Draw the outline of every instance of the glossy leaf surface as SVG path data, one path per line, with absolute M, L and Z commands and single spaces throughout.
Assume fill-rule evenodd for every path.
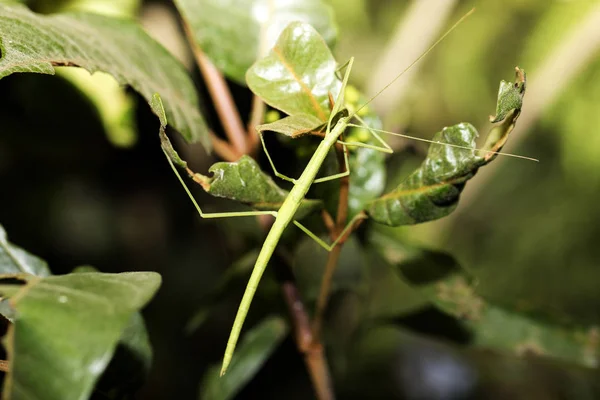
M 14 323 L 7 334 L 6 345 L 10 363 L 10 371 L 5 381 L 3 394 L 5 399 L 21 399 L 42 398 L 50 400 L 86 399 L 93 389 L 94 384 L 109 362 L 122 332 L 132 315 L 147 303 L 160 285 L 160 275 L 150 272 L 116 274 L 90 273 L 80 273 L 42 278 L 30 276 L 27 280 L 9 300 L 11 306 L 16 311 Z
M 201 141 L 206 148 L 211 148 L 205 123 L 199 112 L 198 100 L 193 83 L 180 63 L 161 46 L 147 35 L 140 26 L 128 20 L 83 13 L 58 14 L 46 16 L 33 13 L 23 6 L 0 5 L 0 78 L 19 72 L 53 74 L 55 66 L 80 66 L 91 72 L 102 71 L 110 74 L 121 84 L 130 85 L 150 102 L 153 94 L 158 93 L 163 97 L 167 115 L 173 126 L 189 141 Z
M 421 223 L 441 218 L 451 213 L 456 207 L 461 193 L 467 181 L 473 177 L 479 168 L 495 158 L 496 154 L 477 151 L 475 140 L 478 134 L 472 125 L 464 123 L 444 128 L 433 137 L 433 141 L 438 142 L 430 145 L 429 151 L 424 163 L 393 191 L 369 203 L 366 210 L 374 221 L 391 226 L 397 226 Z M 503 118 L 501 124 L 491 130 L 483 149 L 490 151 L 499 151 L 505 143 L 516 122 L 519 115 L 525 88 L 525 73 L 517 68 L 517 80 L 515 84 L 501 83 L 498 100 L 497 115 L 493 120 L 498 121 Z M 457 145 L 465 148 L 450 147 L 443 144 Z
M 230 78 L 241 84 L 245 84 L 245 73 L 256 60 L 265 55 L 272 48 L 281 32 L 290 22 L 301 21 L 311 24 L 331 46 L 337 35 L 331 8 L 321 0 L 175 0 L 177 7 L 193 33 L 195 40 L 216 66 Z
M 236 353 L 225 376 L 219 377 L 220 365 L 216 365 L 210 368 L 204 377 L 200 391 L 200 399 L 205 400 L 226 400 L 233 399 L 238 392 L 253 378 L 287 334 L 288 327 L 284 319 L 280 317 L 270 317 L 248 331 L 244 335 L 241 343 L 237 346 Z
M 269 105 L 290 115 L 306 114 L 314 116 L 323 122 L 327 122 L 330 112 L 329 93 L 336 99 L 341 87 L 341 82 L 335 75 L 337 64 L 325 41 L 313 27 L 305 23 L 295 22 L 289 25 L 281 34 L 276 44 L 267 57 L 260 59 L 247 71 L 246 80 L 249 88 Z

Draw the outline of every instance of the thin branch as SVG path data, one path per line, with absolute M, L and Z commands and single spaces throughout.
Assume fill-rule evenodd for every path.
M 323 347 L 320 342 L 315 343 L 312 336 L 308 314 L 301 299 L 298 291 L 294 283 L 288 280 L 282 284 L 282 289 L 285 301 L 287 305 L 294 324 L 294 336 L 298 350 L 304 355 L 304 359 L 318 400 L 332 400 L 335 398 L 330 374 L 326 358 L 324 354 Z
M 337 266 L 339 258 L 345 238 L 342 238 L 334 248 L 329 253 L 318 296 L 316 305 L 315 314 L 312 325 L 312 337 L 315 342 L 320 342 L 321 329 L 330 292 L 333 275 Z M 330 229 L 330 236 L 334 241 L 344 228 L 346 222 L 348 211 L 349 181 L 349 175 L 340 179 L 340 187 L 338 205 L 335 225 L 333 230 Z M 347 147 L 336 147 L 336 153 L 340 167 L 340 172 L 344 172 L 344 153 L 347 149 Z M 353 229 L 348 232 L 351 233 Z
M 210 61 L 202 51 L 194 38 L 193 34 L 189 25 L 184 22 L 184 29 L 199 68 L 203 76 L 206 85 L 222 124 L 227 137 L 238 157 L 248 153 L 246 133 L 240 116 L 230 91 L 224 78 L 220 72 Z
M 265 104 L 258 96 L 254 95 L 252 101 L 251 114 L 247 129 L 248 135 L 248 145 L 250 153 L 254 153 L 258 149 L 259 139 L 259 135 L 256 126 L 262 124 L 264 120 L 264 116 L 266 108 Z
M 222 139 L 217 136 L 210 130 L 209 134 L 213 147 L 214 152 L 222 159 L 226 161 L 232 162 L 238 160 L 240 156 L 232 146 L 226 141 Z

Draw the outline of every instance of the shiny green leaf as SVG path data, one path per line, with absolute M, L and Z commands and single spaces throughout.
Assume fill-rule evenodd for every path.
M 3 399 L 30 399 L 37 398 L 63 400 L 88 398 L 96 381 L 109 362 L 121 335 L 132 315 L 147 303 L 160 285 L 160 275 L 150 272 L 116 274 L 90 273 L 76 273 L 62 276 L 38 277 L 31 276 L 10 300 L 10 304 L 16 311 L 14 323 L 10 327 L 5 341 L 10 363 L 10 370 L 4 384 Z
M 110 74 L 121 84 L 128 84 L 143 95 L 149 103 L 154 93 L 160 93 L 165 100 L 166 113 L 173 125 L 189 141 L 201 140 L 206 148 L 211 148 L 205 123 L 198 110 L 198 100 L 193 83 L 180 63 L 161 46 L 148 36 L 139 25 L 127 20 L 82 13 L 57 14 L 48 16 L 38 15 L 21 6 L 0 5 L 0 78 L 19 72 L 54 74 L 56 66 L 80 66 L 91 72 L 102 71 Z
M 259 125 L 255 128 L 259 132 L 270 131 L 283 134 L 293 138 L 299 137 L 310 133 L 314 131 L 319 131 L 321 127 L 324 127 L 325 123 L 315 116 L 305 114 L 299 114 L 295 115 L 289 116 L 267 124 Z
M 430 145 L 428 154 L 422 165 L 393 191 L 369 203 L 366 210 L 374 221 L 391 226 L 397 226 L 421 223 L 441 218 L 451 213 L 456 207 L 461 193 L 467 181 L 473 177 L 480 167 L 492 161 L 498 154 L 477 151 L 475 140 L 478 135 L 474 127 L 467 123 L 461 123 L 444 129 L 433 137 L 434 143 Z M 492 128 L 482 149 L 495 152 L 501 150 L 514 126 L 519 115 L 525 88 L 525 73 L 517 67 L 517 78 L 515 84 L 509 84 L 503 81 L 500 86 L 497 110 L 497 116 L 490 119 L 502 123 Z M 451 147 L 444 144 L 461 147 Z
M 195 173 L 194 180 L 200 181 L 206 192 L 214 196 L 228 198 L 248 205 L 257 210 L 270 210 L 277 211 L 290 193 L 280 188 L 267 174 L 263 173 L 255 160 L 248 156 L 243 156 L 236 162 L 220 162 L 213 165 L 209 170 L 213 177 L 206 177 Z M 300 219 L 308 214 L 321 208 L 323 203 L 319 200 L 304 199 L 296 213 L 296 218 Z
M 336 98 L 341 88 L 341 82 L 335 75 L 337 64 L 326 43 L 316 30 L 310 25 L 294 21 L 281 34 L 275 46 L 268 56 L 257 61 L 247 72 L 246 79 L 249 88 L 269 105 L 290 115 L 306 114 L 314 116 L 323 122 L 327 122 L 330 112 L 329 94 Z
M 471 124 L 462 123 L 454 126 L 445 128 L 434 136 L 433 140 L 440 143 L 431 145 L 426 159 L 421 166 L 393 191 L 369 203 L 366 211 L 374 221 L 392 226 L 415 224 L 440 218 L 446 216 L 456 208 L 459 196 L 465 184 L 484 163 L 483 158 L 475 154 L 475 150 L 468 150 L 445 146 L 442 143 L 454 144 L 475 149 L 475 140 L 477 133 Z
M 287 334 L 288 327 L 284 319 L 280 317 L 271 317 L 264 320 L 257 326 L 245 333 L 241 342 L 237 347 L 235 355 L 229 367 L 226 375 L 220 377 L 220 364 L 212 367 L 207 371 L 200 388 L 200 400 L 224 400 L 233 399 L 238 392 L 253 378 Z
M 176 0 L 175 3 L 193 33 L 195 40 L 216 66 L 230 78 L 241 84 L 245 84 L 245 73 L 255 60 L 263 56 L 275 43 L 282 30 L 291 22 L 302 21 L 311 24 L 331 46 L 337 35 L 331 8 L 321 0 L 298 0 L 291 2 L 287 0 Z
M 46 263 L 46 262 L 18 247 L 8 242 L 6 233 L 3 227 L 0 224 L 0 273 L 3 274 L 22 274 L 20 273 L 42 276 L 47 276 L 51 274 Z
M 402 261 L 395 264 L 396 271 L 412 285 L 419 290 L 440 310 L 461 320 L 473 333 L 473 344 L 513 352 L 520 355 L 532 354 L 549 356 L 589 366 L 596 365 L 600 356 L 600 351 L 594 344 L 596 332 L 592 329 L 588 331 L 582 328 L 558 325 L 515 310 L 509 310 L 490 303 L 476 293 L 473 281 L 469 276 L 450 255 L 432 250 L 414 249 L 406 253 Z

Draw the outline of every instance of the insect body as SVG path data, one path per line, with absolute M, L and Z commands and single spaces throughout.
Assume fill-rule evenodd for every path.
M 173 164 L 187 167 L 172 148 L 162 128 L 161 135 L 163 149 L 171 166 L 202 218 L 214 218 L 240 216 L 273 215 L 275 219 L 259 254 L 239 307 L 227 344 L 220 375 L 225 373 L 229 365 L 246 316 L 261 277 L 286 227 L 292 222 L 328 250 L 332 249 L 357 220 L 371 216 L 376 222 L 393 224 L 397 220 L 413 223 L 423 222 L 423 211 L 429 220 L 441 217 L 451 212 L 464 183 L 473 176 L 479 167 L 491 161 L 500 150 L 520 113 L 521 103 L 525 88 L 525 77 L 523 72 L 517 68 L 517 84 L 502 82 L 495 122 L 502 122 L 489 136 L 483 149 L 476 149 L 474 140 L 477 134 L 470 124 L 461 124 L 444 129 L 431 141 L 430 154 L 421 168 L 395 190 L 375 200 L 369 208 L 355 216 L 331 245 L 325 243 L 294 218 L 312 184 L 338 178 L 349 174 L 346 146 L 351 145 L 392 153 L 391 148 L 376 134 L 380 131 L 364 126 L 383 146 L 341 141 L 340 138 L 348 126 L 361 126 L 350 123 L 355 119 L 361 122 L 357 114 L 368 102 L 349 115 L 343 108 L 344 102 L 343 97 L 354 59 L 349 61 L 342 83 L 331 81 L 332 88 L 338 88 L 339 92 L 328 118 L 324 120 L 324 107 L 330 95 L 319 86 L 322 76 L 317 75 L 301 78 L 285 55 L 298 53 L 295 49 L 286 53 L 284 37 L 292 40 L 291 46 L 305 45 L 317 36 L 316 46 L 325 46 L 326 52 L 320 47 L 314 54 L 321 54 L 322 63 L 336 63 L 318 34 L 309 24 L 293 23 L 285 29 L 270 56 L 271 60 L 267 64 L 274 67 L 266 72 L 265 76 L 289 76 L 284 86 L 297 88 L 300 100 L 288 99 L 279 92 L 270 90 L 274 83 L 267 81 L 262 87 L 255 78 L 252 85 L 247 74 L 250 88 L 267 103 L 289 114 L 285 119 L 259 127 L 263 147 L 276 175 L 292 182 L 294 186 L 277 210 L 239 212 L 233 213 L 204 213 L 198 205 Z M 271 130 L 287 134 L 294 137 L 294 133 L 325 132 L 323 138 L 300 177 L 296 180 L 284 176 L 277 171 L 262 140 L 262 130 Z M 346 171 L 328 177 L 316 178 L 319 171 L 328 153 L 337 142 L 344 148 Z M 406 209 L 404 201 L 411 206 L 418 207 L 416 215 L 389 218 L 390 204 L 399 204 L 398 210 Z M 204 176 L 197 177 L 188 170 L 193 179 L 204 186 L 209 186 Z M 412 66 L 459 24 L 457 23 L 439 40 L 410 66 Z M 434 174 L 441 166 L 445 173 L 440 177 Z M 443 197 L 444 207 L 440 207 L 439 196 Z M 167 121 L 161 120 L 163 128 Z M 300 60 L 306 62 L 306 56 Z

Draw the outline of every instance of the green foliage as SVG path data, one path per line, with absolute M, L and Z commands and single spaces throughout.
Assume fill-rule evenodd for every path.
M 220 162 L 213 165 L 208 171 L 214 175 L 210 177 L 206 177 L 199 174 L 194 175 L 195 180 L 199 181 L 206 192 L 214 196 L 226 198 L 246 204 L 257 210 L 277 211 L 289 193 L 278 186 L 269 176 L 262 172 L 255 160 L 248 156 L 243 156 L 236 162 Z M 303 199 L 297 212 L 297 218 L 300 219 L 309 214 L 322 208 L 322 202 L 318 200 Z
M 595 371 L 577 367 L 598 365 L 596 225 L 597 152 L 595 135 L 598 77 L 595 60 L 575 79 L 544 118 L 544 132 L 531 132 L 527 152 L 544 159 L 541 167 L 512 163 L 487 184 L 481 201 L 465 200 L 464 185 L 504 147 L 521 111 L 526 76 L 518 69 L 516 83 L 501 82 L 492 127 L 483 145 L 476 146 L 477 131 L 470 123 L 453 124 L 460 119 L 482 124 L 493 99 L 491 82 L 518 62 L 526 65 L 535 83 L 539 65 L 594 8 L 592 1 L 550 5 L 542 13 L 540 0 L 481 3 L 476 15 L 443 44 L 411 85 L 407 100 L 389 120 L 381 121 L 369 106 L 357 114 L 373 129 L 393 126 L 419 136 L 438 130 L 421 166 L 409 174 L 399 159 L 422 154 L 418 146 L 409 145 L 389 159 L 379 151 L 349 145 L 348 219 L 365 211 L 370 217 L 359 234 L 346 240 L 333 276 L 323 338 L 340 397 L 404 396 L 418 380 L 450 359 L 454 372 L 473 371 L 452 382 L 470 382 L 481 393 L 501 393 L 511 398 L 596 398 Z M 11 370 L 4 383 L 5 398 L 87 398 L 92 392 L 115 399 L 132 397 L 151 367 L 153 352 L 140 310 L 157 289 L 161 278 L 155 273 L 103 274 L 82 267 L 67 275 L 53 276 L 45 262 L 11 243 L 0 226 L 0 312 L 11 324 L 5 340 Z M 175 218 L 177 237 L 161 223 L 160 244 L 140 241 L 141 266 L 156 256 L 172 281 L 160 311 L 170 318 L 153 322 L 164 330 L 151 341 L 171 353 L 156 367 L 169 396 L 180 398 L 181 383 L 201 375 L 200 396 L 207 399 L 232 399 L 253 380 L 287 335 L 290 324 L 279 316 L 284 311 L 278 294 L 286 267 L 291 267 L 309 314 L 320 290 L 328 255 L 297 230 L 288 229 L 270 263 L 269 291 L 262 290 L 251 321 L 226 376 L 220 379 L 218 367 L 189 365 L 190 345 L 175 340 L 184 330 L 202 350 L 201 362 L 207 365 L 219 360 L 222 338 L 242 281 L 252 268 L 263 231 L 253 226 L 219 224 L 224 251 L 209 252 L 214 234 L 201 231 L 201 251 L 197 235 Z M 257 131 L 281 133 L 273 153 L 286 170 L 301 170 L 325 131 L 333 108 L 336 120 L 352 114 L 366 100 L 348 85 L 341 104 L 331 104 L 344 86 L 336 75 L 339 65 L 328 47 L 338 38 L 332 10 L 320 0 L 230 2 L 174 0 L 192 39 L 226 77 L 249 88 L 269 105 L 289 115 L 280 119 L 266 118 Z M 27 72 L 54 74 L 57 66 L 80 66 L 91 72 L 104 71 L 141 93 L 160 120 L 160 139 L 164 151 L 177 166 L 211 165 L 192 150 L 177 154 L 166 135 L 167 120 L 189 140 L 199 140 L 209 149 L 210 141 L 191 79 L 181 65 L 132 21 L 81 13 L 36 16 L 24 7 L 0 3 L 0 78 Z M 258 210 L 277 211 L 289 194 L 246 154 L 234 162 L 218 162 L 208 169 L 210 176 L 186 172 L 212 196 L 237 201 Z M 408 6 L 383 7 L 375 2 L 356 1 L 343 4 L 339 53 L 358 56 L 353 81 L 368 77 L 396 18 L 395 11 L 410 11 Z M 336 181 L 314 186 L 295 216 L 324 233 L 318 212 L 325 208 L 334 218 L 341 185 Z M 123 138 L 115 97 L 124 93 L 115 86 L 101 97 L 83 80 L 77 84 L 101 115 L 108 137 Z M 290 380 L 269 379 L 268 395 L 282 397 L 295 390 L 295 371 L 277 357 L 269 366 Z M 409 320 L 429 311 L 427 333 L 476 348 L 463 350 L 435 344 L 403 331 L 422 329 Z M 0 178 L 26 164 L 4 135 L 0 135 Z M 43 12 L 65 11 L 93 1 L 25 1 Z M 450 215 L 460 203 L 464 207 L 455 224 L 426 224 L 424 228 L 391 230 L 386 227 L 427 222 Z M 351 127 L 343 134 L 346 141 L 379 146 L 366 128 Z M 18 126 L 19 113 L 2 102 L 6 127 Z M 338 173 L 338 160 L 333 155 L 324 161 L 319 176 Z M 144 227 L 152 227 L 158 213 L 149 212 L 140 204 Z M 24 189 L 7 179 L 7 200 Z M 36 193 L 23 207 L 43 205 L 47 198 Z M 59 145 L 39 151 L 67 160 Z M 27 132 L 7 137 L 37 145 Z M 147 168 L 133 152 L 126 155 L 137 168 Z M 433 231 L 452 237 L 448 243 L 435 242 Z M 401 184 L 381 197 L 386 181 Z M 148 183 L 140 179 L 140 198 L 146 199 Z M 93 163 L 102 151 L 82 157 Z M 179 344 L 185 350 L 184 363 L 177 353 Z M 185 312 L 200 309 L 192 321 Z M 138 175 L 154 177 L 151 167 Z M 160 185 L 161 196 L 174 189 Z M 119 162 L 106 158 L 106 169 Z M 217 260 L 230 266 L 224 274 Z M 456 341 L 453 328 L 465 335 Z M 434 347 L 435 362 L 427 359 Z M 69 171 L 87 168 L 79 163 Z M 176 323 L 190 320 L 186 329 Z M 63 172 L 59 179 L 73 179 Z
M 46 264 L 38 258 L 7 242 L 4 230 L 0 226 L 0 273 L 0 292 L 5 300 L 2 313 L 12 321 L 4 343 L 10 360 L 9 372 L 4 383 L 3 397 L 9 399 L 41 398 L 62 400 L 88 398 L 96 382 L 107 366 L 119 342 L 142 363 L 142 376 L 148 371 L 151 355 L 143 320 L 135 313 L 145 305 L 157 290 L 161 280 L 158 274 L 152 272 L 140 273 L 108 274 L 93 272 L 78 272 L 61 276 L 50 276 Z M 137 367 L 123 370 L 133 380 Z M 111 388 L 118 383 L 111 382 Z
M 478 152 L 475 141 L 478 135 L 474 127 L 467 122 L 444 128 L 433 137 L 433 143 L 423 164 L 393 191 L 371 202 L 368 206 L 368 214 L 377 222 L 393 226 L 415 224 L 434 220 L 448 215 L 456 208 L 459 197 L 467 181 L 472 178 L 480 167 L 485 165 L 495 158 L 496 154 Z M 493 122 L 503 122 L 500 126 L 491 130 L 483 150 L 498 152 L 503 147 L 519 116 L 525 91 L 525 73 L 517 68 L 517 79 L 515 83 L 501 82 L 498 97 L 496 116 L 489 119 Z
M 243 386 L 249 382 L 268 359 L 288 333 L 288 327 L 285 321 L 279 317 L 269 317 L 261 322 L 246 334 L 243 341 L 238 347 L 236 357 L 229 367 L 228 372 L 225 376 L 220 377 L 220 365 L 214 365 L 207 372 L 200 387 L 200 399 L 205 400 L 226 400 L 233 399 Z
M 265 0 L 222 1 L 218 0 L 175 0 L 176 5 L 188 24 L 196 41 L 217 67 L 229 77 L 241 84 L 245 84 L 245 73 L 256 59 L 262 57 L 273 45 L 283 29 L 291 22 L 301 21 L 312 24 L 330 45 L 335 41 L 337 31 L 333 21 L 332 9 L 321 0 L 302 0 L 291 3 L 286 0 L 269 1 Z
M 577 327 L 568 327 L 550 323 L 540 318 L 514 310 L 509 310 L 490 303 L 476 293 L 476 285 L 471 276 L 448 254 L 424 249 L 408 251 L 400 248 L 400 254 L 395 253 L 394 258 L 402 260 L 395 263 L 394 268 L 411 286 L 424 294 L 436 308 L 463 322 L 473 336 L 472 344 L 483 347 L 501 349 L 520 355 L 545 355 L 592 367 L 597 365 L 600 354 L 599 350 L 590 345 L 594 340 L 595 331 Z M 394 245 L 393 241 L 386 240 L 385 245 L 379 244 L 380 248 L 387 247 L 388 255 L 390 250 Z
M 166 111 L 172 124 L 189 141 L 201 141 L 206 148 L 210 148 L 206 126 L 198 110 L 198 101 L 192 82 L 181 65 L 162 47 L 149 37 L 137 24 L 130 21 L 82 13 L 42 16 L 34 14 L 22 6 L 0 5 L 0 34 L 1 40 L 0 79 L 16 72 L 54 74 L 55 66 L 80 66 L 91 72 L 100 71 L 109 73 L 121 84 L 129 84 L 150 102 L 153 94 L 158 93 L 167 100 Z M 89 38 L 97 38 L 99 44 L 92 48 L 88 42 Z M 33 40 L 40 45 L 35 47 L 29 46 Z
M 291 23 L 281 34 L 269 55 L 256 62 L 247 72 L 246 79 L 249 88 L 264 101 L 271 106 L 293 116 L 301 116 L 306 115 L 318 118 L 323 123 L 327 121 L 330 113 L 330 94 L 336 99 L 341 87 L 341 83 L 335 74 L 337 64 L 326 43 L 316 30 L 307 24 L 297 23 Z M 308 119 L 306 128 L 310 128 L 313 124 L 312 119 Z
M 43 260 L 8 242 L 6 232 L 0 224 L 0 271 L 4 274 L 28 274 L 40 276 L 46 276 L 51 275 L 47 265 Z

